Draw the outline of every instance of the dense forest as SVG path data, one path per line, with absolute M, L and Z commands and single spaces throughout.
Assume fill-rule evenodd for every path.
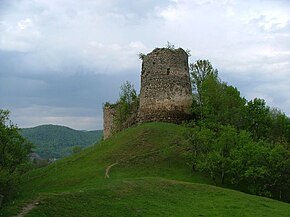
M 249 101 L 242 97 L 238 89 L 222 81 L 218 75 L 218 70 L 214 68 L 208 60 L 199 60 L 195 63 L 190 65 L 190 70 L 194 92 L 193 95 L 194 101 L 192 109 L 194 120 L 187 123 L 188 129 L 186 132 L 187 140 L 192 145 L 192 153 L 188 158 L 191 163 L 194 170 L 205 172 L 213 179 L 216 184 L 227 185 L 240 189 L 253 194 L 261 195 L 287 201 L 290 199 L 290 118 L 278 109 L 267 106 L 265 100 L 257 98 L 249 100 Z
M 102 137 L 102 130 L 89 131 L 85 131 L 75 130 L 64 126 L 52 125 L 42 125 L 32 128 L 23 128 L 20 132 L 24 137 L 35 145 L 34 151 L 38 154 L 43 158 L 47 159 L 56 158 L 61 158 L 69 155 L 90 145 L 97 143 Z

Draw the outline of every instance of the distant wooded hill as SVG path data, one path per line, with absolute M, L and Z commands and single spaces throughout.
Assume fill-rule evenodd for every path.
M 70 155 L 75 147 L 85 148 L 90 145 L 97 143 L 102 138 L 103 134 L 103 130 L 85 131 L 75 130 L 68 127 L 55 125 L 42 125 L 37 127 L 29 128 L 24 128 L 20 131 L 23 136 L 35 145 L 34 151 L 38 154 L 43 158 L 61 158 Z

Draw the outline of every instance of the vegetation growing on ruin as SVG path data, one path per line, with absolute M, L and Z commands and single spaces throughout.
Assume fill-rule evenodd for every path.
M 114 107 L 115 111 L 114 120 L 114 133 L 118 132 L 122 130 L 131 126 L 136 118 L 139 104 L 139 99 L 136 91 L 133 84 L 128 81 L 127 81 L 121 85 L 120 90 L 119 98 Z

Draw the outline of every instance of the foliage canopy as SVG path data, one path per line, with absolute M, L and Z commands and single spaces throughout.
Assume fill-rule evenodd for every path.
M 28 156 L 31 151 L 32 144 L 27 141 L 19 134 L 17 126 L 13 125 L 9 119 L 9 111 L 0 109 L 0 193 L 6 197 L 10 197 L 12 195 L 16 188 L 20 175 L 24 173 L 27 169 L 29 165 L 29 160 Z
M 188 124 L 189 128 L 186 134 L 188 142 L 192 145 L 193 153 L 191 160 L 194 169 L 207 173 L 213 180 L 217 184 L 222 184 L 233 185 L 237 188 L 255 194 L 276 198 L 281 200 L 290 201 L 290 119 L 284 113 L 277 109 L 272 109 L 266 105 L 265 100 L 256 98 L 249 101 L 242 97 L 237 89 L 220 80 L 218 76 L 218 71 L 212 67 L 211 63 L 207 60 L 199 60 L 195 63 L 190 65 L 194 98 L 193 109 L 196 118 L 192 122 Z

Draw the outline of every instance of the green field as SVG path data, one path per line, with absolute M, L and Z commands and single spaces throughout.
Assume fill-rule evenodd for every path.
M 66 158 L 46 167 L 32 171 L 23 177 L 24 181 L 20 187 L 20 191 L 16 199 L 5 205 L 1 212 L 0 216 L 14 216 L 29 203 L 38 202 L 37 206 L 26 215 L 35 217 L 48 216 L 290 216 L 290 204 L 247 194 L 232 190 L 213 186 L 211 180 L 197 173 L 193 173 L 186 159 L 190 154 L 190 147 L 186 144 L 183 134 L 185 128 L 174 124 L 158 123 L 148 123 L 121 132 L 111 138 L 70 157 Z

